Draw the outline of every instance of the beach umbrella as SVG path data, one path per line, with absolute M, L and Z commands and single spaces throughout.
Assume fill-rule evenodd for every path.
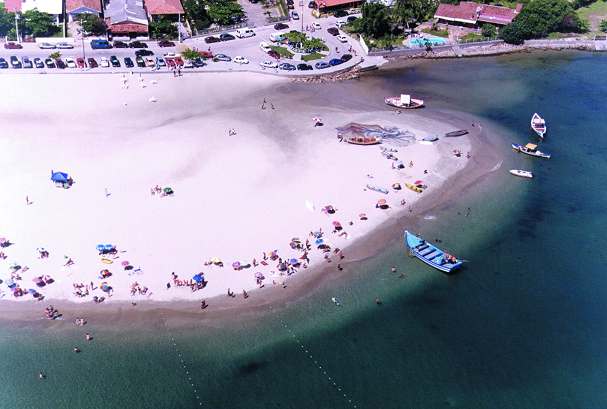
M 255 274 L 255 278 L 258 279 L 263 279 L 264 277 L 264 275 L 260 272 L 256 272 Z
M 299 260 L 298 260 L 295 258 L 291 258 L 289 261 L 290 264 L 294 266 L 300 264 Z
M 125 267 L 129 265 L 130 264 L 129 262 L 125 260 L 126 261 L 122 261 L 121 264 L 121 265 Z
M 332 223 L 334 227 L 341 227 L 341 226 L 340 222 L 336 221 L 333 221 Z
M 423 181 L 422 180 L 418 180 L 413 183 L 416 185 L 423 185 Z
M 315 243 L 318 246 L 322 245 L 324 242 L 324 240 L 320 238 L 316 240 Z
M 96 247 L 97 250 L 100 251 L 104 251 L 105 249 L 105 245 L 103 244 L 98 244 Z
M 195 275 L 191 278 L 197 283 L 202 283 L 204 281 L 204 277 L 202 273 L 199 273 Z
M 232 267 L 236 270 L 239 270 L 241 267 L 241 263 L 237 261 L 232 263 Z

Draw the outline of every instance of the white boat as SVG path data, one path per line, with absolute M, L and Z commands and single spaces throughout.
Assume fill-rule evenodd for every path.
M 523 170 L 515 169 L 513 169 L 509 172 L 513 175 L 525 178 L 533 178 L 533 176 L 532 172 Z
M 548 159 L 550 159 L 551 155 L 543 152 L 539 151 L 536 144 L 529 143 L 524 146 L 519 144 L 514 144 L 514 143 L 511 145 L 513 150 L 532 156 L 537 157 Z
M 339 300 L 335 297 L 332 297 L 331 300 L 336 306 L 341 306 L 341 304 Z
M 385 97 L 385 104 L 398 108 L 405 109 L 411 109 L 420 108 L 424 106 L 424 100 L 411 98 L 411 96 L 407 94 L 401 94 L 400 97 Z
M 545 133 L 547 132 L 547 127 L 545 121 L 539 114 L 535 113 L 534 113 L 531 120 L 531 129 L 535 132 L 541 137 L 539 138 L 543 138 Z

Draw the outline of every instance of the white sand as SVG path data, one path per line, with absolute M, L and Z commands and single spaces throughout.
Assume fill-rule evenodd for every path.
M 313 127 L 312 117 L 320 113 L 301 100 L 290 103 L 284 95 L 275 97 L 272 88 L 286 84 L 285 80 L 253 74 L 233 73 L 181 77 L 145 77 L 143 88 L 137 76 L 128 78 L 129 89 L 122 89 L 120 76 L 0 76 L 0 118 L 2 125 L 0 140 L 0 170 L 3 181 L 0 202 L 0 235 L 16 244 L 2 250 L 8 257 L 0 262 L 0 286 L 4 299 L 15 299 L 6 285 L 11 262 L 30 267 L 17 282 L 23 289 L 36 288 L 31 278 L 48 273 L 56 282 L 38 290 L 48 298 L 90 303 L 93 295 L 106 295 L 98 288 L 82 299 L 73 295 L 72 283 L 108 283 L 115 291 L 108 300 L 149 300 L 200 299 L 225 293 L 228 287 L 237 292 L 256 288 L 254 272 L 263 272 L 266 285 L 272 285 L 276 264 L 234 271 L 232 262 L 250 263 L 254 257 L 260 262 L 263 252 L 276 249 L 282 258 L 300 257 L 288 247 L 291 237 L 307 238 L 310 231 L 323 228 L 328 244 L 342 248 L 404 208 L 399 203 L 404 197 L 408 208 L 420 195 L 405 188 L 404 182 L 422 179 L 433 189 L 466 164 L 466 157 L 456 158 L 449 153 L 455 147 L 465 152 L 470 148 L 468 138 L 444 139 L 432 145 L 413 144 L 394 154 L 406 163 L 413 159 L 415 166 L 398 171 L 391 169 L 391 162 L 380 155 L 379 146 L 362 147 L 337 142 L 335 128 L 351 122 L 397 126 L 422 136 L 450 131 L 454 128 L 409 111 L 398 116 L 388 109 L 380 112 L 348 112 L 337 107 L 322 115 L 325 127 Z M 195 293 L 186 287 L 165 289 L 173 271 L 185 280 L 202 271 L 209 285 Z M 95 248 L 98 243 L 116 244 L 119 257 L 110 265 L 102 264 Z M 68 172 L 76 182 L 70 190 L 56 188 L 50 180 L 51 170 Z M 403 190 L 385 195 L 363 189 L 369 183 L 389 188 L 394 181 L 403 184 Z M 174 188 L 174 197 L 151 196 L 149 189 L 156 184 Z M 149 288 L 147 295 L 130 296 L 129 286 L 135 281 Z M 331 233 L 333 220 L 340 221 L 349 235 L 347 239 Z M 335 205 L 338 213 L 328 216 L 320 212 L 322 205 Z M 120 264 L 127 259 L 140 272 L 130 275 Z M 217 256 L 226 264 L 223 268 L 202 263 Z M 311 264 L 323 262 L 321 251 L 310 251 Z M 278 108 L 259 110 L 264 95 Z M 114 275 L 105 281 L 97 278 L 101 269 L 108 268 Z M 385 197 L 392 209 L 375 209 L 375 203 Z M 37 247 L 43 247 L 51 253 L 49 259 L 38 259 Z M 356 215 L 366 211 L 369 221 L 360 221 Z M 317 210 L 309 211 L 304 202 L 313 201 Z M 65 268 L 65 255 L 76 263 Z M 230 128 L 238 130 L 235 136 L 227 135 Z M 17 300 L 32 300 L 30 294 Z M 27 206 L 26 195 L 33 203 Z

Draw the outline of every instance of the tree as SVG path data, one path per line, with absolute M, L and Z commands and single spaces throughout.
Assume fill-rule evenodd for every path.
M 365 3 L 362 7 L 362 16 L 361 29 L 362 33 L 375 38 L 379 38 L 382 37 L 389 32 L 390 28 L 388 10 L 388 8 L 382 4 L 378 3 Z
M 51 35 L 59 29 L 54 23 L 53 17 L 49 14 L 41 12 L 36 9 L 26 11 L 22 14 L 23 28 L 24 33 L 29 34 L 35 37 Z
M 599 27 L 600 31 L 605 32 L 607 32 L 607 20 L 602 20 L 600 23 Z
M 14 27 L 15 17 L 14 13 L 11 13 L 5 10 L 3 3 L 0 3 L 0 36 L 7 36 L 10 30 Z
M 49 56 L 49 58 L 53 59 L 57 59 L 61 58 L 61 53 L 58 51 L 54 51 L 56 52 L 52 52 Z
M 488 38 L 492 38 L 496 36 L 497 35 L 497 31 L 494 25 L 486 23 L 487 24 L 483 24 L 481 28 L 481 32 L 482 36 Z
M 154 38 L 170 38 L 172 39 L 178 37 L 178 31 L 176 25 L 165 16 L 162 16 L 150 22 L 149 27 L 150 32 Z
M 193 60 L 200 57 L 200 55 L 198 51 L 193 50 L 189 48 L 186 48 L 185 50 L 181 52 L 181 55 L 184 59 L 189 60 Z
M 89 34 L 98 35 L 102 35 L 106 33 L 107 27 L 105 21 L 98 16 L 94 14 L 79 14 L 78 20 L 81 26 L 85 33 Z
M 217 0 L 210 3 L 208 10 L 208 14 L 212 21 L 220 25 L 228 25 L 233 24 L 234 21 L 241 19 L 244 15 L 242 8 L 236 1 L 230 0 Z
M 438 0 L 397 0 L 391 10 L 390 15 L 393 21 L 397 24 L 403 25 L 409 28 L 411 24 L 417 25 L 417 23 L 427 20 L 435 11 L 438 4 Z
M 200 0 L 185 0 L 182 2 L 184 9 L 187 18 L 192 24 L 196 29 L 204 29 L 210 26 L 211 20 L 205 7 L 205 4 Z

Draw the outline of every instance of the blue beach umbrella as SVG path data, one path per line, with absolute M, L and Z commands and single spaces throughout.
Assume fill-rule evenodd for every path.
M 195 275 L 191 278 L 197 283 L 200 283 L 204 282 L 204 278 L 203 274 L 200 273 Z

